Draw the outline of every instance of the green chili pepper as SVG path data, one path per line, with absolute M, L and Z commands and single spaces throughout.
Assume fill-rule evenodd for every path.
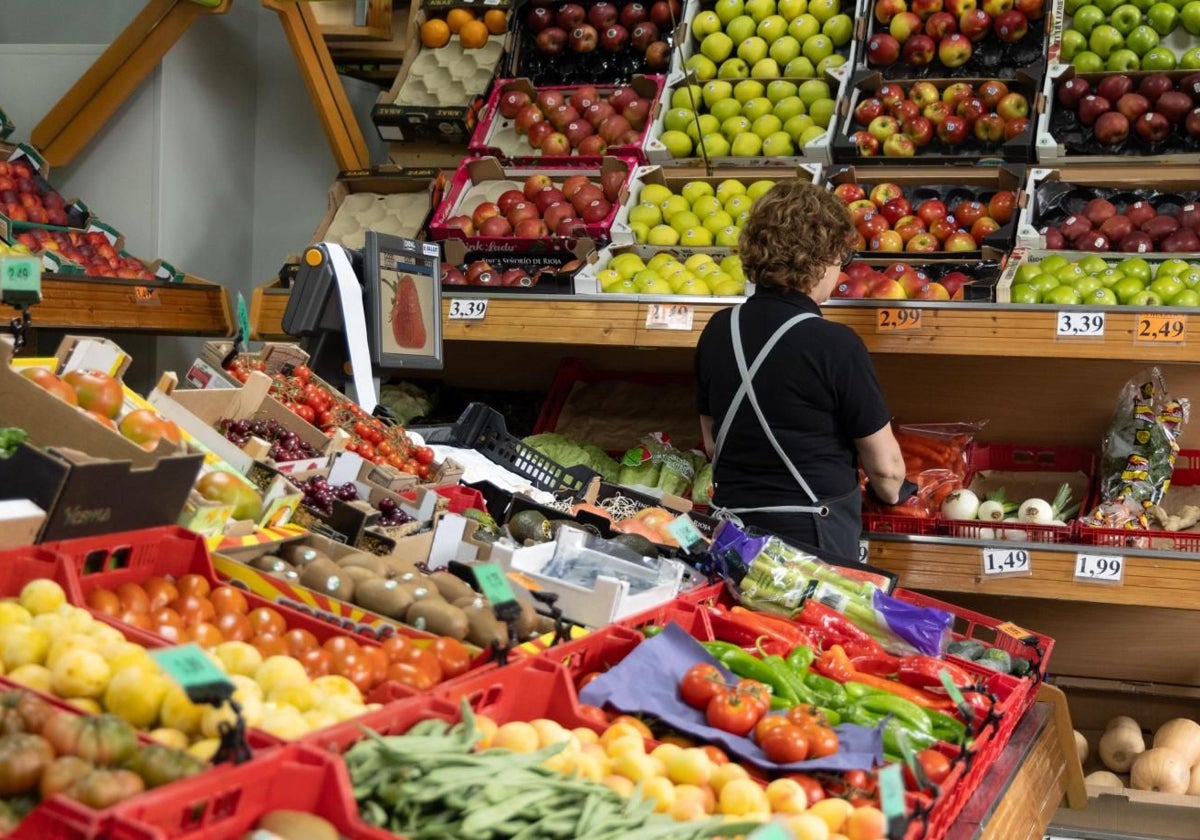
M 962 745 L 967 734 L 966 725 L 958 719 L 937 710 L 924 710 L 931 723 L 931 731 L 938 739 L 954 744 Z
M 644 637 L 648 638 L 652 638 L 663 632 L 664 627 L 660 625 L 650 624 L 640 628 Z
M 928 734 L 932 733 L 931 721 L 925 710 L 905 698 L 894 695 L 874 694 L 862 697 L 852 704 L 852 708 L 860 708 L 872 714 L 883 716 L 891 716 L 905 724 L 905 729 L 913 729 Z
M 858 725 L 870 728 L 878 727 L 885 719 L 886 715 L 875 713 L 862 707 L 855 703 L 848 706 L 845 710 L 846 717 L 851 722 Z
M 852 701 L 856 701 L 866 697 L 875 695 L 894 696 L 890 694 L 882 689 L 857 682 L 849 681 L 844 684 L 844 689 L 848 698 Z
M 796 672 L 803 675 L 815 660 L 816 653 L 811 647 L 804 645 L 799 645 L 791 650 L 787 657 L 787 664 Z
M 773 695 L 790 701 L 794 704 L 798 700 L 776 666 L 764 659 L 760 659 L 752 654 L 739 650 L 736 654 L 731 653 L 721 660 L 737 677 L 755 680 L 769 686 Z M 780 657 L 775 657 L 783 666 L 786 671 L 786 664 Z
M 816 705 L 840 711 L 850 702 L 842 685 L 833 680 L 814 673 L 807 673 L 804 678 L 805 685 L 815 697 Z
M 797 705 L 794 701 L 772 695 L 770 699 L 770 709 L 774 711 L 786 711 Z
M 903 736 L 914 751 L 924 750 L 934 745 L 939 739 L 931 734 L 907 727 L 897 718 L 893 717 L 887 721 L 882 731 L 884 751 L 888 754 L 903 755 L 897 734 L 903 731 Z
M 830 727 L 836 726 L 843 722 L 843 715 L 839 712 L 829 708 L 822 707 L 818 707 L 818 711 L 823 715 Z
M 715 658 L 723 664 L 727 664 L 725 658 L 746 652 L 740 647 L 731 643 L 719 641 L 701 642 L 701 645 Z

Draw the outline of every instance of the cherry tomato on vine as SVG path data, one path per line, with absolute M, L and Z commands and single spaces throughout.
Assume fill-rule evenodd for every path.
M 308 383 L 311 378 L 311 372 L 310 368 L 304 365 L 294 367 L 293 372 L 293 376 L 304 383 Z
M 312 407 L 306 403 L 298 406 L 294 409 L 295 413 L 302 419 L 309 423 L 313 422 L 315 418 L 315 413 Z
M 764 684 L 758 681 L 750 679 L 740 679 L 734 687 L 735 691 L 746 696 L 747 700 L 757 705 L 763 715 L 770 709 L 771 690 Z
M 434 455 L 433 450 L 429 447 L 422 446 L 413 448 L 413 457 L 419 465 L 428 465 L 432 463 L 434 459 Z
M 684 702 L 693 708 L 706 709 L 710 701 L 714 698 L 728 692 L 728 688 L 723 675 L 714 665 L 707 663 L 701 663 L 691 667 L 682 678 L 679 685 L 680 695 Z
M 764 714 L 753 698 L 739 692 L 731 692 L 712 698 L 706 709 L 706 718 L 710 726 L 739 735 L 746 735 Z

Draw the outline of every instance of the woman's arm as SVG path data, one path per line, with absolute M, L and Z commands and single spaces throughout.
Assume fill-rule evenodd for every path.
M 703 445 L 706 453 L 711 460 L 714 454 L 715 448 L 715 443 L 713 437 L 713 417 L 706 415 L 700 415 L 700 424 L 701 428 Z
M 906 477 L 906 468 L 900 447 L 894 435 L 890 424 L 885 424 L 880 430 L 866 437 L 856 439 L 855 442 L 861 464 L 878 498 L 886 503 L 893 504 L 897 502 L 901 487 Z

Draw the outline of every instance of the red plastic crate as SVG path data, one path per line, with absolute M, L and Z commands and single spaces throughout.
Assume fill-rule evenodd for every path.
M 487 512 L 486 502 L 483 495 L 479 490 L 461 485 L 435 487 L 435 492 L 449 501 L 448 512 L 458 514 L 470 509 L 474 509 Z
M 970 469 L 965 484 L 968 488 L 976 473 L 986 470 L 996 470 L 1014 472 L 1082 472 L 1088 477 L 1088 486 L 1083 497 L 1075 500 L 1081 504 L 1080 510 L 1086 512 L 1092 495 L 1092 487 L 1096 472 L 1096 456 L 1093 449 L 1082 447 L 1026 445 L 1022 444 L 984 444 L 973 447 L 970 456 Z M 948 536 L 972 540 L 991 539 L 980 534 L 986 530 L 1001 532 L 1017 532 L 1020 536 L 1006 534 L 1006 538 L 1032 542 L 1067 543 L 1073 540 L 1074 532 L 1073 520 L 1064 526 L 1037 525 L 1013 522 L 994 523 L 939 518 L 941 532 Z
M 707 610 L 700 605 L 700 600 L 692 601 L 681 596 L 671 601 L 643 612 L 614 622 L 618 626 L 636 631 L 649 625 L 664 626 L 672 622 L 681 626 L 695 638 L 706 639 L 713 638 Z M 544 655 L 554 656 L 556 652 L 560 652 L 563 646 L 559 645 L 549 651 Z
M 1083 544 L 1118 549 L 1158 549 L 1192 553 L 1200 553 L 1200 530 L 1180 532 L 1171 532 L 1160 530 L 1151 530 L 1090 527 L 1080 520 L 1075 537 Z M 1192 487 L 1200 484 L 1200 450 L 1185 450 L 1179 452 L 1171 479 L 1171 486 L 1182 487 Z
M 117 814 L 104 837 L 113 840 L 237 840 L 252 830 L 263 815 L 278 808 L 305 811 L 329 820 L 345 840 L 397 840 L 393 834 L 367 825 L 360 819 L 345 766 L 339 758 L 303 745 L 284 747 L 253 761 L 237 766 L 225 766 L 210 777 L 195 777 L 142 795 L 116 807 Z
M 932 536 L 938 534 L 938 519 L 934 517 L 914 517 L 891 514 L 872 513 L 864 511 L 862 515 L 862 526 L 865 538 L 871 534 L 900 534 L 909 535 Z
M 41 546 L 28 546 L 0 552 L 0 597 L 16 597 L 24 586 L 31 581 L 44 578 L 56 581 L 70 597 L 71 591 L 71 579 L 57 554 Z
M 505 668 L 436 687 L 433 691 L 435 697 L 457 707 L 465 700 L 475 713 L 485 715 L 498 723 L 513 721 L 526 721 L 542 718 L 553 720 L 569 729 L 585 727 L 602 733 L 605 727 L 581 715 L 573 677 L 566 669 L 548 659 L 530 658 Z

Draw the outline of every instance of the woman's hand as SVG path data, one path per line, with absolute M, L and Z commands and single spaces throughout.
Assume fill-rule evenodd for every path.
M 855 440 L 860 462 L 867 476 L 874 493 L 879 500 L 890 505 L 897 504 L 900 499 L 900 491 L 906 477 L 906 468 L 900 447 L 889 423 L 874 434 Z
M 710 460 L 714 457 L 715 447 L 715 442 L 713 438 L 713 420 L 712 416 L 700 415 L 700 422 L 703 444 L 705 452 Z

